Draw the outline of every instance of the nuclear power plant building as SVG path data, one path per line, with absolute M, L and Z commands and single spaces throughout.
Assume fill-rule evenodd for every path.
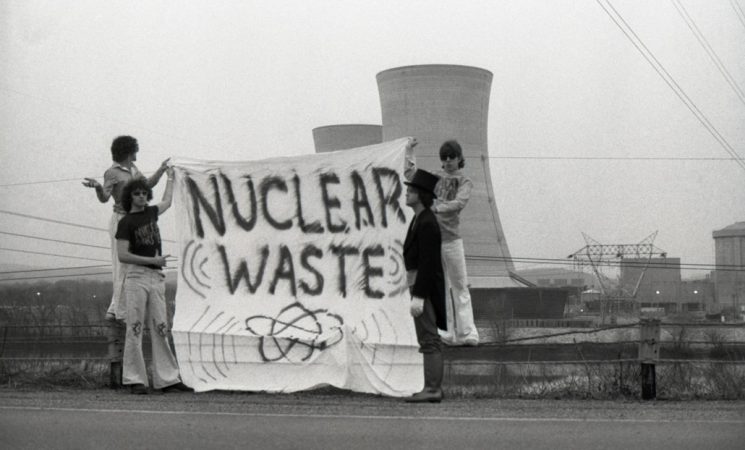
M 312 129 L 315 148 L 316 153 L 344 150 L 354 148 L 377 144 L 383 142 L 381 125 L 363 124 L 340 124 L 319 127 Z
M 487 139 L 488 112 L 492 75 L 489 71 L 475 67 L 452 65 L 420 65 L 389 69 L 376 74 L 381 105 L 382 125 L 356 124 L 344 124 L 321 126 L 313 129 L 315 151 L 319 153 L 367 146 L 404 137 L 415 137 L 418 142 L 415 152 L 418 167 L 433 172 L 441 168 L 438 149 L 446 140 L 455 139 L 462 145 L 466 162 L 463 172 L 472 180 L 474 186 L 469 202 L 461 214 L 461 233 L 465 248 L 468 278 L 471 289 L 484 289 L 525 287 L 528 283 L 516 275 L 502 227 L 492 187 Z
M 376 75 L 380 96 L 384 141 L 410 136 L 416 138 L 420 144 L 414 149 L 418 167 L 433 172 L 441 168 L 438 149 L 446 140 L 455 139 L 462 146 L 466 163 L 463 171 L 473 182 L 474 187 L 468 204 L 462 212 L 460 229 L 464 244 L 469 284 L 472 289 L 514 287 L 526 286 L 513 274 L 514 267 L 502 227 L 492 187 L 487 139 L 488 115 L 492 73 L 481 68 L 453 65 L 419 65 L 387 69 Z

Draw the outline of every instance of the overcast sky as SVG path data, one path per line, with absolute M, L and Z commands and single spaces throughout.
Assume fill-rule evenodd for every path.
M 112 1 L 0 0 L 0 222 L 0 264 L 23 264 L 41 267 L 69 267 L 103 264 L 110 259 L 106 249 L 55 242 L 50 239 L 108 247 L 106 232 L 61 224 L 67 222 L 105 229 L 112 205 L 98 203 L 92 190 L 81 186 L 82 177 L 100 177 L 111 163 L 109 147 L 114 136 L 130 133 L 141 142 L 137 165 L 146 173 L 155 170 L 161 160 L 173 156 L 225 160 L 243 160 L 313 153 L 313 127 L 347 123 L 382 123 L 375 74 L 391 67 L 421 64 L 464 64 L 493 72 L 488 134 L 491 171 L 500 217 L 512 256 L 524 258 L 563 258 L 584 246 L 582 231 L 602 243 L 635 243 L 659 229 L 655 244 L 686 264 L 714 264 L 712 231 L 745 219 L 745 172 L 630 42 L 596 0 L 490 1 Z M 701 113 L 738 155 L 745 156 L 745 102 L 732 87 L 745 89 L 745 0 L 680 0 L 691 21 L 687 24 L 671 0 L 611 0 L 612 5 Z M 691 30 L 696 28 L 722 63 L 718 69 Z M 165 238 L 176 238 L 172 218 L 167 214 L 160 225 Z M 45 218 L 55 222 L 24 218 L 7 212 Z M 51 253 L 69 257 L 41 255 L 28 252 Z

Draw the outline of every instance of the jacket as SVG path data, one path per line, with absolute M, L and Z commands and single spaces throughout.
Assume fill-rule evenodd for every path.
M 433 212 L 426 208 L 413 220 L 409 227 L 404 244 L 404 261 L 406 270 L 417 270 L 416 280 L 411 289 L 412 295 L 423 298 L 431 302 L 435 310 L 437 327 L 441 329 L 447 329 L 445 301 L 445 284 L 441 256 L 441 239 L 440 228 Z

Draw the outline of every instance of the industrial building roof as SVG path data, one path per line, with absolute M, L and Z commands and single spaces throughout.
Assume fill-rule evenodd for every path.
M 745 221 L 741 222 L 737 222 L 724 228 L 719 230 L 715 230 L 713 233 L 713 238 L 732 237 L 745 237 Z

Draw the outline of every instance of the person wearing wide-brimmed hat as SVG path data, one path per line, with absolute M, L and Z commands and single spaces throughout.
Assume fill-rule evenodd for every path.
M 406 398 L 406 402 L 440 402 L 443 396 L 441 387 L 443 375 L 442 345 L 438 329 L 446 328 L 445 291 L 445 284 L 441 258 L 441 236 L 438 222 L 430 208 L 435 198 L 434 189 L 438 179 L 435 175 L 423 170 L 417 170 L 406 183 L 406 204 L 414 210 L 415 215 L 409 227 L 404 244 L 404 260 L 410 292 L 412 296 L 410 310 L 413 317 L 420 351 L 423 355 L 425 384 L 422 391 Z

